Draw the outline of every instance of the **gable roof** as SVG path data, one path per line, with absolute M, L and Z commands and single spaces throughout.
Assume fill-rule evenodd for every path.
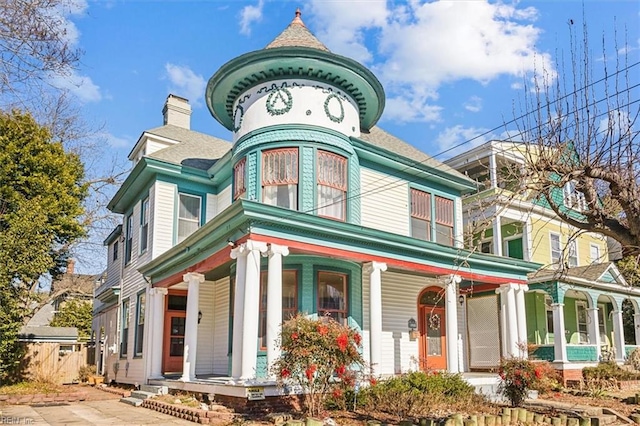
M 599 263 L 579 267 L 565 268 L 555 270 L 549 269 L 540 269 L 528 275 L 529 280 L 541 281 L 545 279 L 554 280 L 558 280 L 576 282 L 584 281 L 597 282 L 604 284 L 614 284 L 624 286 L 628 286 L 628 284 L 614 263 Z
M 305 47 L 312 48 L 329 52 L 329 49 L 314 36 L 307 28 L 301 19 L 301 13 L 298 8 L 296 11 L 295 17 L 288 27 L 281 33 L 270 43 L 265 47 L 268 49 L 283 47 Z
M 470 181 L 471 179 L 449 166 L 439 161 L 434 159 L 422 151 L 397 137 L 389 133 L 377 126 L 373 126 L 368 132 L 363 131 L 359 138 L 373 145 L 391 152 L 396 153 L 413 161 L 444 172 L 461 176 Z
M 209 169 L 212 165 L 232 148 L 231 143 L 212 136 L 173 125 L 165 125 L 145 131 L 146 133 L 174 140 L 179 143 L 149 154 L 148 156 L 154 158 L 203 170 Z

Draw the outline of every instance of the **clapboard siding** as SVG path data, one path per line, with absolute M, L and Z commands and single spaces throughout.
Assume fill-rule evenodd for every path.
M 226 208 L 230 206 L 232 202 L 231 185 L 230 185 L 218 192 L 217 207 L 217 214 L 223 212 Z
M 198 338 L 196 356 L 196 363 L 195 374 L 213 374 L 213 369 L 214 351 L 215 339 L 214 326 L 215 320 L 214 297 L 214 282 L 206 281 L 199 285 L 199 311 L 202 312 L 202 318 L 198 326 Z
M 175 184 L 157 181 L 152 188 L 154 195 L 154 202 L 151 206 L 152 212 L 152 223 L 150 224 L 153 236 L 152 257 L 155 258 L 165 252 L 173 246 L 175 201 L 177 188 Z
M 410 232 L 409 211 L 408 203 L 409 191 L 407 182 L 398 182 L 397 179 L 366 168 L 361 168 L 361 191 L 363 195 L 361 199 L 361 222 L 362 226 L 408 236 Z
M 214 321 L 213 326 L 213 373 L 217 375 L 221 375 L 225 376 L 229 374 L 229 360 L 228 356 L 229 348 L 228 344 L 229 340 L 229 309 L 230 287 L 230 281 L 228 277 L 215 282 L 214 287 L 213 312 Z

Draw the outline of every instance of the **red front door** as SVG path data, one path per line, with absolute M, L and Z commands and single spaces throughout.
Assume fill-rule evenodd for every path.
M 419 306 L 419 325 L 420 339 L 419 344 L 420 350 L 421 368 L 425 370 L 444 370 L 447 368 L 446 353 L 446 328 L 445 319 L 444 296 L 441 292 L 441 288 L 431 288 L 421 294 Z
M 171 293 L 166 297 L 167 301 L 165 311 L 163 350 L 163 372 L 168 373 L 183 372 L 184 339 L 186 320 L 186 292 L 179 293 Z

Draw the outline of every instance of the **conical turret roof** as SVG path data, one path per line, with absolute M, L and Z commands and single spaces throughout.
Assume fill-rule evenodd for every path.
M 268 49 L 283 47 L 303 47 L 312 48 L 329 52 L 329 49 L 314 36 L 307 28 L 301 18 L 301 12 L 299 8 L 295 11 L 295 17 L 286 29 L 281 33 L 270 43 L 265 47 Z

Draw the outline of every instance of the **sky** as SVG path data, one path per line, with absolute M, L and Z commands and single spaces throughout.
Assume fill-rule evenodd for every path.
M 262 49 L 289 25 L 298 6 L 305 24 L 332 52 L 356 59 L 373 71 L 385 87 L 386 108 L 377 125 L 440 160 L 491 139 L 505 137 L 504 123 L 523 113 L 522 101 L 533 71 L 544 71 L 553 78 L 563 78 L 562 64 L 569 60 L 571 32 L 580 39 L 586 22 L 595 79 L 601 76 L 603 66 L 612 67 L 617 59 L 633 64 L 640 61 L 640 3 L 636 0 L 533 1 L 503 2 L 476 0 L 422 1 L 308 0 L 304 2 L 283 0 L 219 1 L 139 0 L 77 0 L 77 6 L 65 13 L 72 43 L 85 52 L 74 74 L 55 83 L 70 90 L 80 104 L 84 120 L 98 128 L 107 148 L 105 164 L 113 159 L 123 162 L 143 130 L 162 125 L 162 107 L 169 92 L 187 98 L 193 107 L 191 129 L 229 140 L 232 136 L 210 114 L 203 99 L 207 81 L 224 63 L 246 52 Z M 640 65 L 629 76 L 632 83 L 640 84 Z

